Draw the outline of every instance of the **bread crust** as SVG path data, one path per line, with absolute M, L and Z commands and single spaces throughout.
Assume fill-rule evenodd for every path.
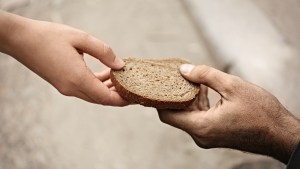
M 155 100 L 141 96 L 127 89 L 121 84 L 119 83 L 114 74 L 113 70 L 111 70 L 110 75 L 111 80 L 117 91 L 120 95 L 122 97 L 126 100 L 130 102 L 140 104 L 144 106 L 150 107 L 154 107 L 158 109 L 184 109 L 189 107 L 194 101 L 197 96 L 196 94 L 195 97 L 193 99 L 185 101 L 169 101 Z

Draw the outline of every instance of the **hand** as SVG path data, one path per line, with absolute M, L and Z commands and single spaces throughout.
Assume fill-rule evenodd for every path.
M 207 87 L 201 85 L 200 92 L 197 99 L 189 109 L 180 111 L 168 110 L 158 110 L 161 121 L 183 130 L 190 134 L 198 146 L 204 148 L 217 148 L 215 147 L 231 148 L 271 156 L 287 164 L 287 162 L 293 150 L 300 141 L 300 123 L 273 95 L 261 88 L 253 84 L 247 82 L 235 76 L 227 74 L 207 66 L 203 66 L 181 65 L 181 74 L 187 79 L 193 82 L 203 84 L 213 89 L 221 95 L 221 98 L 217 104 L 210 108 L 207 96 Z
M 118 95 L 114 90 L 109 81 L 109 71 L 93 74 L 84 62 L 83 53 L 87 53 L 96 58 L 109 67 L 115 69 L 119 69 L 123 67 L 124 63 L 121 59 L 117 58 L 109 46 L 103 42 L 91 36 L 84 32 L 64 25 L 47 22 L 32 20 L 15 15 L 6 13 L 0 11 L 1 17 L 7 18 L 0 21 L 5 23 L 9 21 L 14 23 L 6 23 L 11 29 L 7 37 L 3 34 L 0 34 L 4 45 L 0 51 L 7 53 L 15 58 L 30 69 L 53 85 L 61 94 L 68 96 L 74 96 L 90 102 L 106 105 L 121 106 L 129 104 Z

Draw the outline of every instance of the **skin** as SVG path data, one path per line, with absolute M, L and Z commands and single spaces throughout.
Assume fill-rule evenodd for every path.
M 198 146 L 204 148 L 215 148 L 219 147 L 230 148 L 271 156 L 285 163 L 287 163 L 292 151 L 296 147 L 300 140 L 300 123 L 273 95 L 261 88 L 253 84 L 247 82 L 237 77 L 222 72 L 207 66 L 182 65 L 181 70 L 182 75 L 187 79 L 193 82 L 201 84 L 201 89 L 198 98 L 191 107 L 185 110 L 176 111 L 172 110 L 158 110 L 161 121 L 183 130 L 190 134 Z M 109 46 L 103 42 L 82 31 L 64 25 L 47 22 L 32 20 L 15 15 L 0 11 L 0 51 L 13 57 L 26 66 L 55 87 L 62 94 L 68 96 L 74 96 L 93 103 L 116 106 L 124 106 L 128 104 L 115 90 L 110 80 L 109 69 L 99 73 L 93 73 L 86 65 L 83 58 L 83 53 L 87 53 L 96 58 L 107 66 L 114 69 L 119 69 L 123 67 L 124 63 L 121 59 L 117 58 Z M 221 98 L 219 102 L 210 108 L 207 96 L 207 86 L 211 88 L 220 94 Z
M 77 97 L 92 103 L 115 106 L 124 106 L 128 104 L 115 90 L 109 79 L 109 70 L 103 72 L 94 74 L 86 65 L 82 54 L 86 53 L 94 57 L 107 66 L 114 69 L 119 69 L 123 67 L 124 63 L 121 59 L 116 57 L 109 45 L 82 31 L 64 25 L 48 22 L 33 20 L 2 11 L 0 11 L 0 51 L 13 57 L 54 86 L 58 91 L 64 95 Z
M 238 77 L 224 73 L 213 68 L 203 65 L 199 66 L 187 65 L 182 65 L 180 70 L 183 76 L 190 81 L 201 84 L 200 92 L 197 99 L 191 107 L 185 110 L 176 111 L 172 110 L 158 110 L 161 121 L 175 127 L 183 130 L 188 133 L 199 147 L 206 148 L 230 148 L 260 154 L 271 156 L 286 164 L 288 161 L 293 151 L 300 141 L 300 121 L 291 114 L 273 95 L 260 87 L 245 81 Z M 221 98 L 217 104 L 211 107 L 209 105 L 209 101 L 207 97 L 207 86 L 211 88 L 220 94 Z

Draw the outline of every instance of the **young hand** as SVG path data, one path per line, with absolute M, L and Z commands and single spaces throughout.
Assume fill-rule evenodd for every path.
M 105 81 L 109 79 L 109 72 L 105 71 L 95 75 L 86 65 L 83 58 L 83 53 L 89 54 L 97 59 L 109 67 L 115 69 L 119 69 L 124 66 L 124 62 L 120 59 L 116 57 L 112 50 L 108 45 L 94 37 L 84 32 L 71 27 L 55 23 L 32 20 L 15 15 L 0 11 L 0 25 L 4 25 L 0 27 L 0 40 L 1 44 L 0 51 L 8 54 L 12 56 L 27 67 L 50 83 L 62 94 L 68 96 L 74 96 L 93 103 L 116 106 L 123 106 L 129 104 L 121 98 L 117 92 L 115 92 L 111 85 L 107 86 Z

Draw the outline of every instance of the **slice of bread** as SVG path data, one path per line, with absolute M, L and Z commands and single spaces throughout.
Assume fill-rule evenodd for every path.
M 160 109 L 183 109 L 188 107 L 194 100 L 199 91 L 199 85 L 194 84 L 190 82 L 183 78 L 179 71 L 179 66 L 185 63 L 189 63 L 188 61 L 176 58 L 162 59 L 146 59 L 132 58 L 124 59 L 125 65 L 122 70 L 111 70 L 111 80 L 115 87 L 117 91 L 122 97 L 130 102 L 139 104 L 150 107 L 154 107 Z

